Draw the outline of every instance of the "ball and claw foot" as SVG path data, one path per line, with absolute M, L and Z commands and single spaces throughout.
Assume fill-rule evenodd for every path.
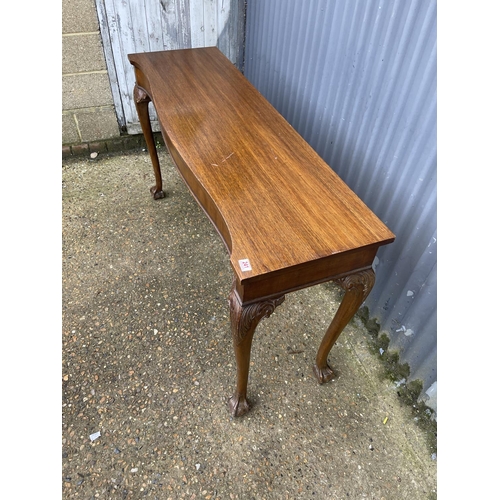
M 242 396 L 233 395 L 228 401 L 228 407 L 229 411 L 233 417 L 239 417 L 245 415 L 250 410 L 250 406 L 246 398 Z
M 320 384 L 323 384 L 328 382 L 334 378 L 335 378 L 336 374 L 332 368 L 331 368 L 327 363 L 325 367 L 320 369 L 317 365 L 313 365 L 313 372 L 317 379 Z
M 166 196 L 163 190 L 156 190 L 156 186 L 152 186 L 150 189 L 150 191 L 154 199 L 156 200 L 165 198 Z

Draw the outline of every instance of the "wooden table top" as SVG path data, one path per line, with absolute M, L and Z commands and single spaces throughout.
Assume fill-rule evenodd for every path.
M 233 269 L 240 281 L 262 279 L 271 273 L 280 276 L 291 268 L 307 270 L 306 264 L 320 260 L 329 268 L 339 265 L 339 273 L 350 271 L 347 267 L 370 265 L 379 246 L 392 242 L 395 236 L 216 47 L 132 54 L 128 57 L 137 70 L 138 84 L 148 92 L 154 104 L 169 150 L 186 182 L 221 234 L 228 248 Z M 334 256 L 358 255 L 360 249 L 369 249 L 359 263 L 350 261 L 342 268 L 344 260 Z M 249 260 L 251 270 L 242 270 L 239 260 Z M 316 278 L 321 281 L 325 273 L 335 274 L 337 270 L 321 271 Z M 302 286 L 289 283 L 283 286 Z

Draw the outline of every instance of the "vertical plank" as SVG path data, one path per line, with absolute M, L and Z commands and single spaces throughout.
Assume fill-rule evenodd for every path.
M 108 26 L 109 36 L 111 41 L 113 57 L 120 97 L 121 104 L 123 108 L 125 117 L 125 125 L 138 120 L 133 102 L 133 85 L 134 77 L 130 68 L 130 64 L 125 64 L 124 55 L 131 44 L 131 34 L 128 29 L 127 20 L 127 14 L 124 14 L 124 9 L 119 1 L 117 6 L 114 0 L 105 0 L 104 4 Z
M 218 0 L 217 11 L 217 17 L 218 35 L 217 46 L 229 59 L 241 69 L 243 66 L 243 52 L 245 29 L 245 0 Z
M 161 14 L 161 3 L 157 0 L 144 0 L 144 7 L 146 19 L 146 35 L 148 39 L 149 47 L 149 51 L 158 51 L 164 49 L 163 38 L 163 30 Z
M 178 48 L 177 45 L 178 34 L 176 13 L 175 0 L 160 0 L 161 12 L 161 20 L 163 40 L 163 46 L 165 50 L 170 50 Z
M 190 23 L 190 13 L 189 0 L 160 0 L 162 11 L 161 17 L 163 28 L 163 38 L 165 50 L 172 50 L 184 48 L 188 48 L 191 46 Z
M 205 46 L 204 25 L 205 21 L 204 16 L 204 0 L 191 0 L 189 3 L 190 21 L 191 43 L 191 47 L 196 48 Z
M 192 47 L 191 38 L 191 32 L 190 9 L 190 0 L 178 0 L 177 3 L 178 13 L 178 17 L 180 24 L 180 32 L 181 36 L 180 43 L 180 48 L 188 48 Z
M 146 17 L 145 4 L 141 1 L 132 1 L 128 3 L 128 10 L 127 5 L 122 2 L 124 15 L 127 15 L 127 28 L 130 33 L 130 36 L 134 52 L 145 52 L 150 51 L 148 39 L 148 27 Z
M 112 95 L 118 122 L 120 128 L 126 127 L 126 116 L 122 99 L 121 98 L 117 71 L 115 66 L 115 62 L 113 56 L 113 44 L 111 37 L 105 2 L 104 0 L 96 0 L 96 5 L 99 24 L 103 46 L 103 50 L 106 62 Z
M 218 35 L 217 46 L 226 56 L 230 58 L 230 52 L 229 41 L 227 31 L 228 29 L 227 24 L 229 16 L 229 0 L 218 0 L 217 11 L 217 29 Z
M 217 0 L 204 0 L 203 4 L 204 12 L 204 41 L 206 47 L 215 46 L 217 45 Z

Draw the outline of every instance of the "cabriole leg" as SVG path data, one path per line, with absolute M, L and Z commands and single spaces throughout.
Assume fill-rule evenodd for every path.
M 228 402 L 228 408 L 232 416 L 237 417 L 244 415 L 249 411 L 250 407 L 249 403 L 246 397 L 250 362 L 251 346 L 254 333 L 258 324 L 263 317 L 268 317 L 272 314 L 276 307 L 284 301 L 285 297 L 284 295 L 280 297 L 243 306 L 235 287 L 234 283 L 229 298 L 230 313 L 233 344 L 235 354 L 237 370 L 237 380 L 235 392 Z
M 332 347 L 345 327 L 352 318 L 368 295 L 373 287 L 375 280 L 375 273 L 371 268 L 336 280 L 346 292 L 337 312 L 325 334 L 317 353 L 316 362 L 313 368 L 314 373 L 320 384 L 330 381 L 334 376 L 334 372 L 327 362 L 328 355 Z
M 151 126 L 148 104 L 151 100 L 150 98 L 144 89 L 136 84 L 134 88 L 134 100 L 139 119 L 153 166 L 155 178 L 155 186 L 151 187 L 150 191 L 155 200 L 160 199 L 165 197 L 165 193 L 162 189 L 162 180 L 161 173 L 157 151 Z

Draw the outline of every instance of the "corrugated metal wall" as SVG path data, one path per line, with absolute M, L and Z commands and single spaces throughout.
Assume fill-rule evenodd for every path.
M 272 0 L 247 0 L 245 75 L 397 236 L 396 242 L 379 250 L 376 284 L 366 303 L 372 317 L 376 317 L 391 339 L 390 347 L 400 350 L 400 360 L 410 364 L 411 379 L 418 378 L 424 381 L 423 396 L 429 406 L 437 410 L 436 311 L 437 208 L 436 189 L 436 0 Z

